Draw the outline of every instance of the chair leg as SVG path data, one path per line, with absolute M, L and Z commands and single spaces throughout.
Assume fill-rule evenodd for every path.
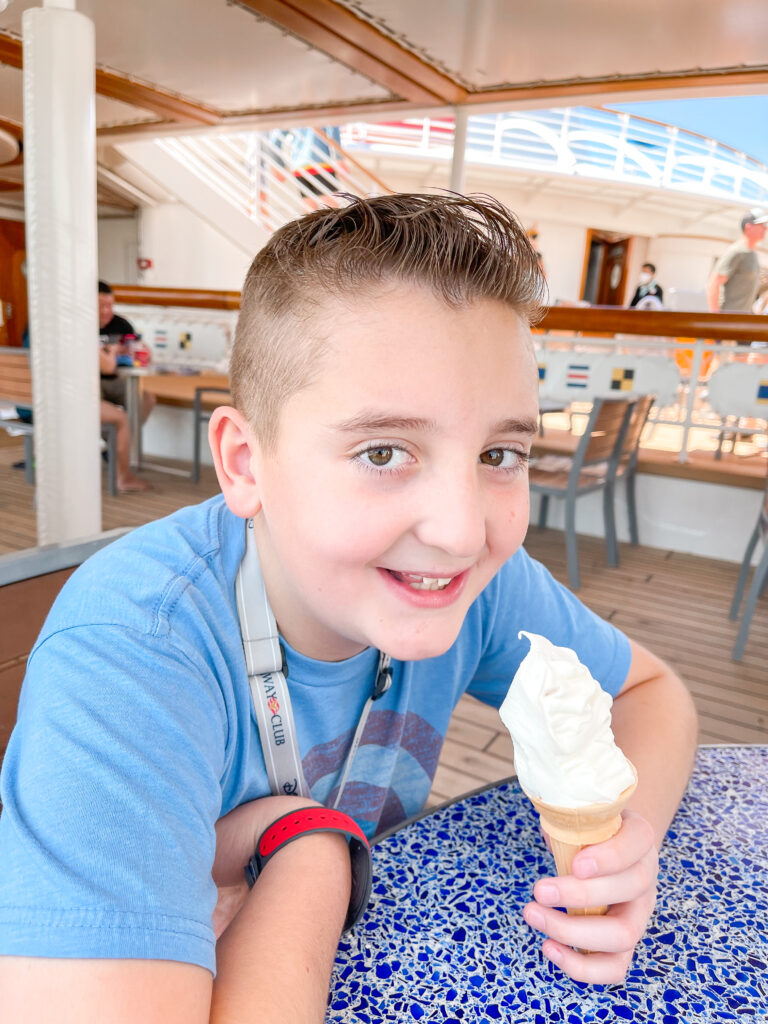
M 575 528 L 575 499 L 570 498 L 566 501 L 565 516 L 566 550 L 569 581 L 572 591 L 580 588 L 580 579 L 577 538 Z
M 549 499 L 549 495 L 542 493 L 540 496 L 540 501 L 538 521 L 538 526 L 541 528 L 546 528 L 547 523 Z
M 628 515 L 628 523 L 630 540 L 631 544 L 637 546 L 639 543 L 639 536 L 636 501 L 635 472 L 629 472 L 626 477 L 626 495 Z
M 199 396 L 196 397 L 193 413 L 194 423 L 193 448 L 193 463 L 191 475 L 192 482 L 196 484 L 199 482 L 200 470 L 201 448 L 200 434 L 201 420 L 200 416 L 201 410 L 201 405 Z
M 24 471 L 26 482 L 34 486 L 35 482 L 35 472 L 34 449 L 33 436 L 30 434 L 24 434 L 24 450 L 25 464 Z
M 756 604 L 759 596 L 768 579 L 768 545 L 766 545 L 762 558 L 755 570 L 746 603 L 732 657 L 736 661 L 740 661 L 742 658 Z
M 738 616 L 739 608 L 741 603 L 750 569 L 750 565 L 751 559 L 759 538 L 759 531 L 757 526 L 753 531 L 747 546 L 742 562 L 729 614 L 729 620 L 735 620 Z
M 108 489 L 110 496 L 114 497 L 118 494 L 117 485 L 117 428 L 115 423 L 109 423 L 106 430 L 107 436 L 107 461 Z
M 615 489 L 609 481 L 603 489 L 603 503 L 604 525 L 607 559 L 607 566 L 614 568 L 619 566 L 619 555 L 615 522 Z

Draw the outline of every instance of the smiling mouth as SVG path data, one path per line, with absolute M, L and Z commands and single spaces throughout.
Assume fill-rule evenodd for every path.
M 442 577 L 426 576 L 419 574 L 389 570 L 392 576 L 399 581 L 408 584 L 412 589 L 426 591 L 437 591 L 445 589 L 452 581 L 456 577 Z

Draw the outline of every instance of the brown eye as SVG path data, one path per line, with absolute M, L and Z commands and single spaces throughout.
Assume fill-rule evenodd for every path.
M 380 447 L 367 450 L 365 454 L 372 465 L 379 467 L 387 466 L 393 458 L 393 449 L 390 447 Z
M 480 457 L 480 460 L 483 464 L 496 467 L 502 465 L 507 450 L 499 448 L 494 448 L 482 453 Z

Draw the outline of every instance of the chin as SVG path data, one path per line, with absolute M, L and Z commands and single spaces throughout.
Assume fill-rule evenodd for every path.
M 457 630 L 449 636 L 443 634 L 438 637 L 419 636 L 407 639 L 398 638 L 383 648 L 391 657 L 399 661 L 418 661 L 438 657 L 446 653 L 456 640 L 459 631 Z

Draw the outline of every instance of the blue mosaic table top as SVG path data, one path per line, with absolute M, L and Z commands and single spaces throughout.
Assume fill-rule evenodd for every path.
M 539 953 L 542 936 L 527 927 L 521 913 L 539 876 L 555 872 L 541 835 L 537 815 L 514 780 L 468 796 L 403 827 L 374 846 L 374 884 L 371 905 L 359 925 L 342 938 L 332 978 L 327 1023 L 423 1021 L 532 1024 L 630 1021 L 676 1024 L 735 1021 L 768 1021 L 768 746 L 734 747 L 700 747 L 694 776 L 661 851 L 658 906 L 622 986 L 590 986 L 571 980 Z

